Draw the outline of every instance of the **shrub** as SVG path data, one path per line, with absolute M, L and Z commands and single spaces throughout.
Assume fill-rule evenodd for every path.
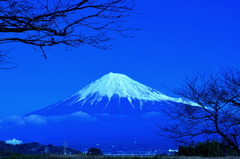
M 208 141 L 206 142 L 199 142 L 196 144 L 195 145 L 193 144 L 183 146 L 179 146 L 179 148 L 178 155 L 183 156 L 195 156 L 212 157 L 222 156 L 233 155 L 237 155 L 237 152 L 232 149 L 228 146 L 223 143 L 222 143 L 215 141 Z
M 96 148 L 89 148 L 87 154 L 88 155 L 103 155 L 102 151 L 100 149 Z

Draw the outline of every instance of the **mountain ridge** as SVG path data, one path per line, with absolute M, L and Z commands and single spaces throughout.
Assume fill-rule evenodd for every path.
M 191 105 L 195 103 L 187 102 L 180 98 L 176 98 L 170 97 L 156 90 L 138 82 L 123 74 L 110 72 L 86 86 L 82 89 L 76 93 L 66 99 L 44 108 L 28 114 L 29 115 L 35 114 L 40 115 L 59 115 L 70 114 L 79 111 L 81 111 L 92 114 L 101 113 L 118 113 L 122 114 L 127 113 L 136 113 L 152 111 L 159 111 L 163 105 L 170 105 L 176 103 Z

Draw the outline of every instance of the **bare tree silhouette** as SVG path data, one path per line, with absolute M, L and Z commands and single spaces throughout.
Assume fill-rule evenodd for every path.
M 171 107 L 166 113 L 174 120 L 173 124 L 169 125 L 165 127 L 160 127 L 161 134 L 167 133 L 165 135 L 178 141 L 186 143 L 192 142 L 200 137 L 206 137 L 206 139 L 219 139 L 227 145 L 235 150 L 240 154 L 239 148 L 240 130 L 240 70 L 226 69 L 217 74 L 195 74 L 194 78 L 186 78 L 182 88 L 177 90 L 177 94 L 198 104 L 198 106 L 189 106 L 179 105 L 175 107 Z
M 38 48 L 42 51 L 44 58 L 47 58 L 44 48 L 61 44 L 73 47 L 78 47 L 85 44 L 102 49 L 106 49 L 110 46 L 105 42 L 114 39 L 114 32 L 126 37 L 126 31 L 132 29 L 125 26 L 124 25 L 131 13 L 134 5 L 132 0 L 40 0 L 0 0 L 0 44 L 11 43 L 21 43 L 31 45 Z M 7 54 L 3 53 L 1 55 L 1 65 L 7 60 L 2 58 Z

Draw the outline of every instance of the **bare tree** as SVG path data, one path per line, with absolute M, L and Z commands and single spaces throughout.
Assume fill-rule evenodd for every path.
M 236 70 L 228 69 L 221 72 L 217 74 L 195 74 L 193 78 L 186 78 L 182 88 L 177 90 L 177 94 L 198 104 L 196 106 L 182 105 L 178 105 L 169 109 L 166 113 L 174 120 L 172 124 L 161 128 L 161 132 L 171 138 L 173 138 L 181 142 L 189 142 L 205 138 L 206 139 L 216 139 L 220 140 L 235 150 L 240 154 L 239 148 L 240 130 L 240 71 Z
M 131 29 L 130 28 L 123 26 L 132 11 L 133 5 L 133 0 L 0 0 L 0 44 L 11 43 L 21 43 L 31 45 L 37 47 L 42 51 L 44 58 L 47 58 L 44 47 L 53 46 L 61 44 L 68 46 L 77 47 L 83 44 L 90 45 L 102 49 L 106 49 L 110 46 L 106 42 L 114 38 L 114 32 L 126 37 L 125 32 Z M 4 56 L 2 53 L 0 58 Z

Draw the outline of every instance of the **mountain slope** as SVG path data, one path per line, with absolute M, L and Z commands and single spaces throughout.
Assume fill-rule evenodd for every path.
M 92 114 L 106 113 L 115 114 L 129 114 L 145 112 L 158 111 L 165 105 L 177 103 L 188 104 L 194 104 L 185 101 L 180 98 L 175 98 L 169 97 L 165 95 L 160 92 L 138 82 L 132 79 L 125 75 L 117 73 L 108 73 L 99 79 L 93 82 L 82 89 L 73 95 L 66 99 L 50 106 L 37 111 L 33 112 L 27 115 L 35 114 L 40 115 L 61 115 L 70 114 L 76 112 L 81 111 Z

